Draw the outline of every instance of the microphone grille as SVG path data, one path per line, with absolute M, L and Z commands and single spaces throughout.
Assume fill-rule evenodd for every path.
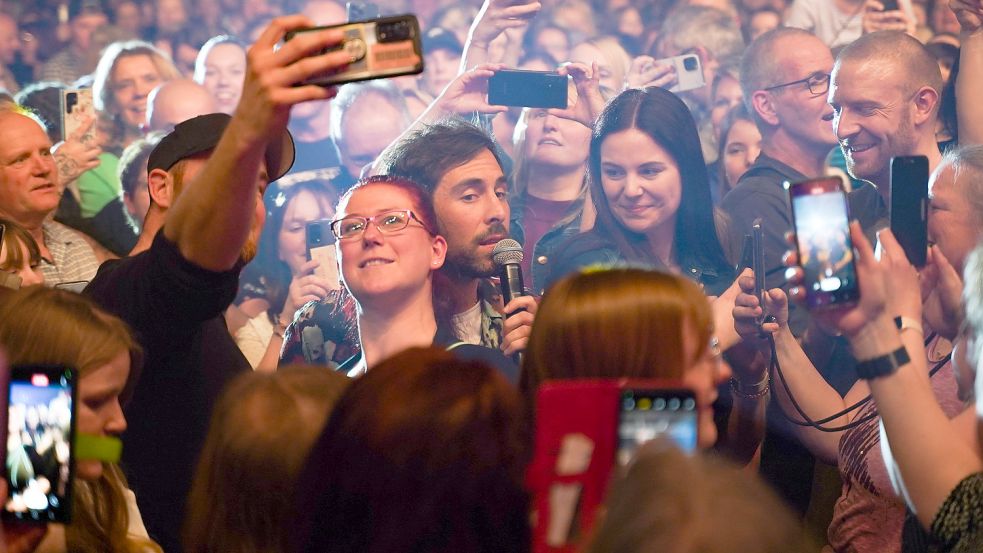
M 493 261 L 498 265 L 503 265 L 511 263 L 521 263 L 523 259 L 523 250 L 521 245 L 515 239 L 507 238 L 499 241 L 495 246 L 492 253 Z

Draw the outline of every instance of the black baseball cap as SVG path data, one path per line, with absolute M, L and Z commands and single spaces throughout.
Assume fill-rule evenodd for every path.
M 158 169 L 168 170 L 181 160 L 214 149 L 232 118 L 224 113 L 213 113 L 195 117 L 182 122 L 175 126 L 174 130 L 162 138 L 149 155 L 147 171 Z M 294 140 L 289 132 L 285 129 L 279 138 L 270 141 L 267 147 L 265 158 L 270 182 L 277 180 L 289 171 L 294 162 L 295 156 Z

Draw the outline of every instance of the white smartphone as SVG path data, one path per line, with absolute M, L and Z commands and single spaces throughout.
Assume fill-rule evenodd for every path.
M 672 87 L 668 89 L 671 92 L 682 92 L 702 87 L 706 85 L 699 56 L 695 54 L 686 54 L 667 58 L 659 59 L 654 63 L 674 66 L 677 77 L 677 83 Z

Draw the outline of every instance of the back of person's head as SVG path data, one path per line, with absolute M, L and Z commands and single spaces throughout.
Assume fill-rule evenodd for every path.
M 640 448 L 622 476 L 614 482 L 608 493 L 605 513 L 585 553 L 644 553 L 656 551 L 663 553 L 796 553 L 806 550 L 797 524 L 781 500 L 755 475 L 731 465 L 719 458 L 687 455 L 663 441 L 655 441 Z
M 330 136 L 336 143 L 344 139 L 343 130 L 343 123 L 345 116 L 355 103 L 361 99 L 371 99 L 374 105 L 380 101 L 390 106 L 399 113 L 404 129 L 412 123 L 412 118 L 404 98 L 400 90 L 388 80 L 376 80 L 346 84 L 339 87 L 337 95 L 331 100 Z
M 674 51 L 682 51 L 700 47 L 706 49 L 716 60 L 740 55 L 744 47 L 743 35 L 733 15 L 717 8 L 694 5 L 686 5 L 672 11 L 662 24 L 662 40 L 666 41 L 667 47 Z
M 512 552 L 529 551 L 528 497 L 523 485 L 528 453 L 525 419 L 517 392 L 496 370 L 480 362 L 459 360 L 445 350 L 412 348 L 385 360 L 353 383 L 338 402 L 308 461 L 298 485 L 294 550 L 307 552 L 362 553 Z
M 709 179 L 695 122 L 689 109 L 676 95 L 660 87 L 650 87 L 643 89 L 626 89 L 608 103 L 595 123 L 591 143 L 588 169 L 592 198 L 597 208 L 596 231 L 609 237 L 630 260 L 636 262 L 650 262 L 651 249 L 645 237 L 627 230 L 615 219 L 602 185 L 602 147 L 606 139 L 616 133 L 633 129 L 643 132 L 672 157 L 678 167 L 681 183 L 681 194 L 676 220 L 674 249 L 680 266 L 722 267 L 728 264 L 716 234 Z
M 17 103 L 35 112 L 45 123 L 49 137 L 53 144 L 62 141 L 61 111 L 62 107 L 62 91 L 68 88 L 64 84 L 51 81 L 43 81 L 30 84 L 17 93 L 14 98 Z
M 131 196 L 136 193 L 138 184 L 146 187 L 146 179 L 149 156 L 165 133 L 151 133 L 146 136 L 133 142 L 123 150 L 118 165 L 118 174 L 123 192 Z
M 299 366 L 281 368 L 275 373 L 251 372 L 240 376 L 225 389 L 215 408 L 190 494 L 185 531 L 185 550 L 190 553 L 251 552 L 275 553 L 287 551 L 287 534 L 291 527 L 292 492 L 311 446 L 323 428 L 331 409 L 350 381 L 346 376 L 320 367 Z
M 863 74 L 872 79 L 882 79 L 888 75 L 895 78 L 885 81 L 898 85 L 902 94 L 906 96 L 911 95 L 923 87 L 930 87 L 941 95 L 944 84 L 937 61 L 924 45 L 906 33 L 898 31 L 881 31 L 865 34 L 842 49 L 837 56 L 834 68 L 834 76 L 848 64 L 859 69 L 854 75 Z M 847 83 L 837 82 L 841 86 Z
M 527 348 L 522 378 L 523 393 L 530 399 L 543 381 L 558 379 L 619 378 L 648 378 L 681 379 L 685 369 L 695 361 L 691 353 L 684 351 L 684 332 L 696 332 L 696 343 L 706 344 L 711 337 L 712 319 L 708 302 L 697 285 L 680 276 L 636 268 L 595 269 L 568 276 L 552 286 L 539 306 Z
M 447 172 L 468 162 L 486 150 L 490 151 L 504 168 L 503 155 L 492 137 L 476 126 L 459 119 L 448 119 L 413 131 L 384 153 L 381 161 L 379 173 L 406 177 L 420 184 L 432 195 L 438 183 Z

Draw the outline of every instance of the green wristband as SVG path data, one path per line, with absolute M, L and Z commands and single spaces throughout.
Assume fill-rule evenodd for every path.
M 119 438 L 108 436 L 101 436 L 76 432 L 75 439 L 75 448 L 74 455 L 76 460 L 97 460 L 111 463 L 115 463 L 119 462 L 121 455 L 123 446 L 122 442 Z

